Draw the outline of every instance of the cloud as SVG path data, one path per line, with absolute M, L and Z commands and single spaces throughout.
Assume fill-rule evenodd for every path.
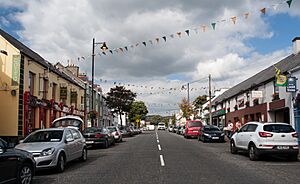
M 96 50 L 95 65 L 97 79 L 106 79 L 112 81 L 120 81 L 151 86 L 166 86 L 170 88 L 174 85 L 179 86 L 186 83 L 207 76 L 210 72 L 220 88 L 222 82 L 226 86 L 231 86 L 252 75 L 259 70 L 270 65 L 268 58 L 281 57 L 288 54 L 288 49 L 264 55 L 257 54 L 254 48 L 245 44 L 247 39 L 256 38 L 272 38 L 273 32 L 268 25 L 267 20 L 262 17 L 257 9 L 270 3 L 266 1 L 256 0 L 244 0 L 202 1 L 196 0 L 182 1 L 178 0 L 168 1 L 160 1 L 156 0 L 146 1 L 131 0 L 117 1 L 104 0 L 100 2 L 93 0 L 51 0 L 47 1 L 33 0 L 14 0 L 8 1 L 0 0 L 2 8 L 8 8 L 13 7 L 19 10 L 14 14 L 14 18 L 21 24 L 23 29 L 18 31 L 22 41 L 52 63 L 61 62 L 65 64 L 69 62 L 79 65 L 82 72 L 91 73 L 91 61 L 92 39 L 95 38 L 97 42 L 105 41 L 110 49 L 139 44 L 141 45 L 133 49 L 129 48 L 129 52 L 121 52 L 111 55 L 108 51 L 107 56 L 99 56 L 100 51 L 97 45 Z M 178 103 L 182 97 L 186 96 L 186 92 L 174 92 L 174 94 L 146 95 L 138 97 L 139 99 L 156 103 Z M 280 6 L 278 12 L 268 11 L 272 14 L 287 12 L 294 16 L 299 16 L 298 8 L 289 9 L 285 6 Z M 210 22 L 226 19 L 225 22 L 217 22 L 215 32 L 211 28 Z M 177 76 L 186 79 L 185 81 L 168 81 L 171 75 L 173 79 Z M 148 40 L 153 40 L 157 37 L 161 38 L 159 43 L 150 44 Z M 192 98 L 207 91 L 192 91 Z M 105 92 L 113 85 L 101 83 Z M 246 11 L 252 12 L 247 20 L 243 16 Z M 197 87 L 206 85 L 206 82 L 192 84 Z M 207 25 L 205 33 L 199 27 L 203 24 Z M 234 26 L 231 16 L 237 16 L 237 21 Z M 149 92 L 149 90 L 132 88 L 132 90 Z M 185 34 L 185 29 L 190 29 L 190 37 Z M 175 33 L 180 31 L 183 33 L 180 39 Z M 299 2 L 295 1 L 292 6 L 300 7 Z M 85 56 L 85 60 L 77 60 L 80 56 Z M 163 41 L 162 36 L 167 36 L 167 42 Z M 170 34 L 175 34 L 175 38 L 169 38 Z M 146 48 L 141 42 L 147 42 Z M 199 29 L 197 33 L 191 29 Z M 275 0 L 271 3 L 279 2 Z

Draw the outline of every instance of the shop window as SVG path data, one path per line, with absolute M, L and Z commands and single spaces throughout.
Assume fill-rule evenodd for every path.
M 274 92 L 272 96 L 272 100 L 274 101 L 275 100 L 279 100 L 279 86 L 276 86 L 275 84 L 275 80 L 274 83 Z
M 43 79 L 43 99 L 47 99 L 48 85 L 48 80 L 47 79 Z
M 31 95 L 34 95 L 34 89 L 35 85 L 34 87 L 35 78 L 35 74 L 31 72 L 29 72 L 28 85 L 29 91 Z

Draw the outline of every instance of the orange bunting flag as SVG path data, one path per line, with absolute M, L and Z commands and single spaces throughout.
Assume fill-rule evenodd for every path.
M 179 37 L 180 39 L 181 37 L 181 32 L 177 32 L 177 34 Z
M 248 20 L 249 15 L 248 11 L 247 13 L 244 14 L 246 20 L 247 18 Z
M 204 32 L 206 31 L 206 25 L 201 25 L 203 33 Z
M 159 38 L 156 38 L 157 43 L 159 43 Z
M 235 24 L 236 24 L 237 17 L 235 16 L 231 18 L 231 19 L 234 25 Z
M 266 8 L 263 8 L 259 11 L 264 15 L 266 14 Z

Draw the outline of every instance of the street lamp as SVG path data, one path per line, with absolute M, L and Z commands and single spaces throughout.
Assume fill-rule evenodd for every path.
M 101 45 L 100 49 L 103 51 L 105 51 L 109 48 L 107 47 L 105 42 L 95 42 L 95 38 L 93 38 L 92 53 L 92 109 L 94 112 L 94 63 L 95 51 L 95 47 L 100 44 Z M 94 117 L 95 119 L 94 115 L 91 119 L 92 126 L 94 126 Z

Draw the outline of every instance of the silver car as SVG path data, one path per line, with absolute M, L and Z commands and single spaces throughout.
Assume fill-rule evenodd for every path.
M 15 147 L 18 149 L 24 150 L 32 153 L 36 162 L 36 169 L 52 168 L 56 168 L 57 172 L 63 172 L 65 168 L 65 164 L 70 161 L 76 159 L 80 159 L 83 161 L 87 161 L 87 150 L 85 140 L 81 133 L 75 128 L 69 127 L 62 128 L 51 128 L 38 130 L 34 132 L 27 136 L 25 140 Z

